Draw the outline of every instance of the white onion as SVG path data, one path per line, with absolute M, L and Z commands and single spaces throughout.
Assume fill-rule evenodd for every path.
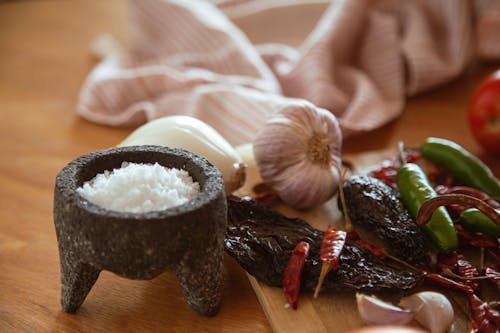
M 359 314 L 364 321 L 369 324 L 382 325 L 402 325 L 410 322 L 413 318 L 414 314 L 412 311 L 403 309 L 381 300 L 375 297 L 357 293 L 356 297 Z
M 245 178 L 245 166 L 237 151 L 213 128 L 200 120 L 189 116 L 176 115 L 159 118 L 151 121 L 139 127 L 133 132 L 123 141 L 117 146 L 150 145 L 159 145 L 174 148 L 181 148 L 203 156 L 218 168 L 222 174 L 224 179 L 226 193 L 229 194 L 243 185 Z
M 453 308 L 449 300 L 442 294 L 435 292 L 426 291 L 426 292 L 415 293 L 402 299 L 399 304 L 405 308 L 415 312 L 415 318 L 424 328 L 428 329 L 433 333 L 444 333 L 448 331 L 452 324 L 454 319 L 454 313 Z

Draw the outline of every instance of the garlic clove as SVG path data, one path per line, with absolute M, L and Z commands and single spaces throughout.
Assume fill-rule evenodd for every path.
M 385 326 L 370 326 L 358 328 L 351 330 L 345 333 L 427 333 L 427 331 L 423 331 L 423 330 L 413 327 L 395 326 L 392 325 L 388 326 L 384 325 Z
M 448 331 L 452 324 L 454 319 L 454 310 L 449 300 L 443 295 L 436 292 L 426 291 L 413 294 L 404 298 L 400 301 L 399 305 L 407 309 L 415 312 L 415 318 L 424 328 L 429 329 L 433 333 L 444 333 Z
M 253 149 L 259 172 L 263 180 L 275 190 L 283 201 L 294 208 L 305 209 L 319 205 L 331 198 L 337 191 L 340 175 L 342 134 L 337 120 L 333 114 L 326 110 L 318 108 L 307 102 L 297 102 L 297 104 L 288 107 L 273 115 L 258 133 L 253 143 Z
M 220 170 L 223 176 L 225 184 L 225 190 L 228 195 L 243 185 L 246 173 L 246 167 L 237 151 L 212 127 L 198 119 L 188 116 L 177 115 L 159 118 L 151 121 L 139 127 L 133 132 L 123 141 L 117 146 L 150 145 L 160 145 L 175 148 L 181 148 L 198 154 L 206 158 Z
M 375 297 L 357 293 L 356 298 L 359 313 L 362 319 L 368 324 L 383 325 L 403 325 L 409 322 L 413 319 L 414 315 L 413 311 L 403 309 L 381 300 Z

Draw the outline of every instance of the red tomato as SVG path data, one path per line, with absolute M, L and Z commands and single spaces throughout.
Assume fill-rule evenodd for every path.
M 488 151 L 500 156 L 500 70 L 498 70 L 481 83 L 475 91 L 468 108 L 468 116 L 469 126 L 476 140 Z

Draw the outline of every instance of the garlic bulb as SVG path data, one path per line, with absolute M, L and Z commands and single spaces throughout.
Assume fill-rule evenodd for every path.
M 260 174 L 264 181 L 273 187 L 283 201 L 294 208 L 304 209 L 316 206 L 326 201 L 336 193 L 340 176 L 342 134 L 336 117 L 326 110 L 317 108 L 308 102 L 286 108 L 271 117 L 263 128 L 258 132 L 253 144 L 254 153 Z
M 213 128 L 200 120 L 187 116 L 177 115 L 175 116 L 169 116 L 153 120 L 139 127 L 133 132 L 123 141 L 117 146 L 150 145 L 160 145 L 175 148 L 181 148 L 198 154 L 204 157 L 217 167 L 222 174 L 225 184 L 225 190 L 228 195 L 242 186 L 245 180 L 246 168 L 241 158 L 235 149 Z
M 357 293 L 356 296 L 358 311 L 362 319 L 368 324 L 383 325 L 403 325 L 409 322 L 413 319 L 414 315 L 412 311 L 403 309 L 381 300 L 375 297 Z
M 453 308 L 449 300 L 442 294 L 435 292 L 426 291 L 413 294 L 402 299 L 399 304 L 403 307 L 407 309 L 415 312 L 415 318 L 424 328 L 429 329 L 431 333 L 444 333 L 448 331 L 452 324 L 454 319 L 454 313 Z

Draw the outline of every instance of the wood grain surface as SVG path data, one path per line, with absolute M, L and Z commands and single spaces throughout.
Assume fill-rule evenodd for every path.
M 43 0 L 38 1 L 0 1 L 0 332 L 145 332 L 152 331 L 189 332 L 272 332 L 271 328 L 244 271 L 230 258 L 226 257 L 226 286 L 221 312 L 214 318 L 205 318 L 194 313 L 184 301 L 174 275 L 168 272 L 150 281 L 127 280 L 107 272 L 103 272 L 80 310 L 75 314 L 64 313 L 59 305 L 60 289 L 59 261 L 52 215 L 53 187 L 56 173 L 73 158 L 93 150 L 114 146 L 133 129 L 100 126 L 81 119 L 75 113 L 75 106 L 81 83 L 97 61 L 89 53 L 89 43 L 99 33 L 108 32 L 125 41 L 130 30 L 125 1 L 69 0 Z M 400 139 L 414 146 L 428 136 L 440 136 L 455 140 L 476 154 L 500 174 L 500 160 L 482 152 L 468 130 L 465 119 L 466 105 L 475 85 L 496 65 L 475 65 L 460 78 L 434 91 L 409 100 L 402 117 L 378 130 L 349 139 L 345 142 L 344 151 L 350 153 L 393 147 Z M 253 40 L 266 41 L 264 32 L 246 26 L 242 25 Z

